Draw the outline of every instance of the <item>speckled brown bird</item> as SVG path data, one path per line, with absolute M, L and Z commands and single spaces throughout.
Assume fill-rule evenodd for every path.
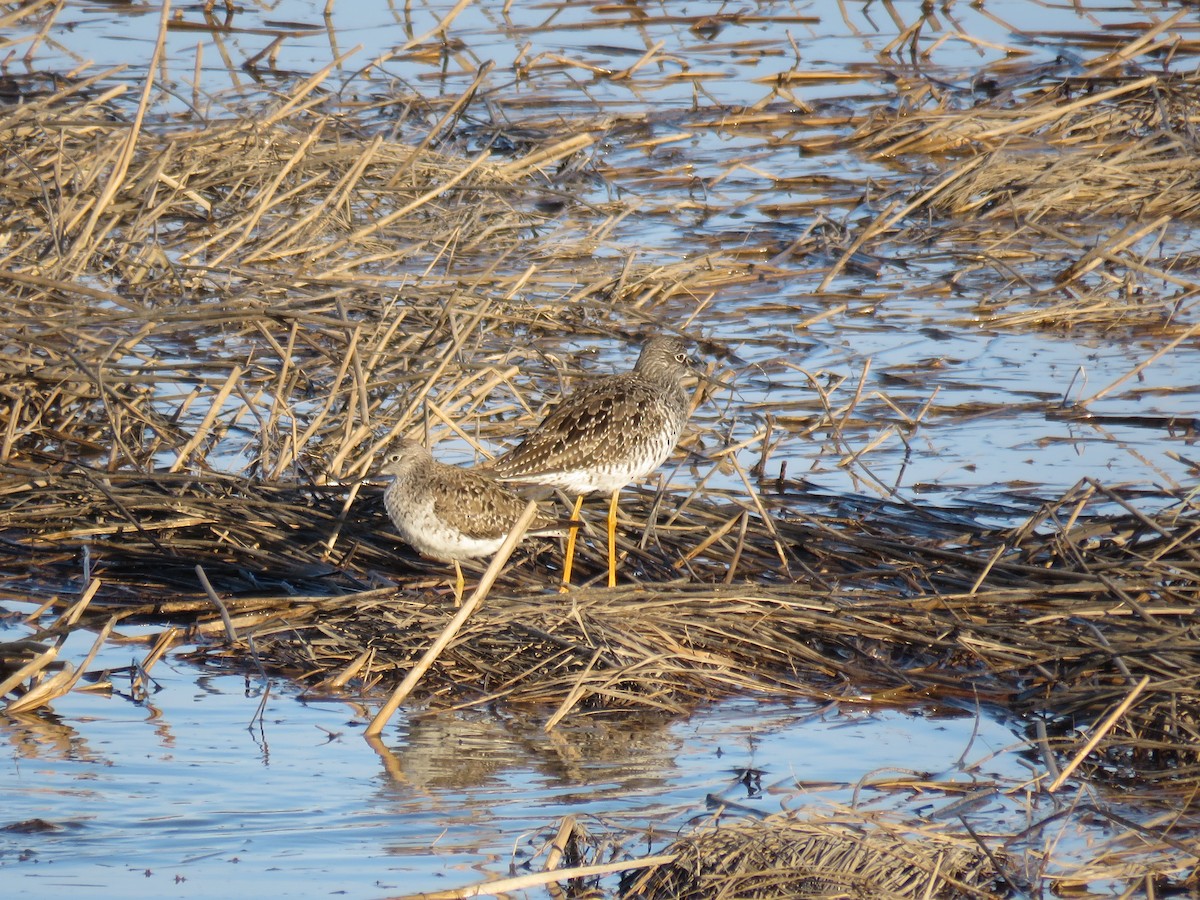
M 436 461 L 427 448 L 412 439 L 400 439 L 391 446 L 380 469 L 381 474 L 393 476 L 384 494 L 385 507 L 400 536 L 422 555 L 454 564 L 456 575 L 456 602 L 461 601 L 464 582 L 459 560 L 489 556 L 497 551 L 526 507 L 526 501 L 491 478 L 476 471 Z M 551 518 L 539 514 L 527 531 L 527 535 L 563 533 Z
M 679 440 L 689 413 L 689 401 L 682 382 L 696 365 L 684 341 L 674 336 L 657 336 L 645 343 L 633 371 L 600 378 L 567 395 L 517 446 L 493 460 L 489 467 L 502 480 L 548 485 L 578 495 L 571 519 L 577 522 L 583 497 L 591 493 L 610 493 L 608 524 L 609 552 L 609 587 L 616 584 L 615 531 L 619 491 L 625 486 L 650 474 L 664 462 Z M 577 526 L 570 529 L 562 583 L 569 584 Z

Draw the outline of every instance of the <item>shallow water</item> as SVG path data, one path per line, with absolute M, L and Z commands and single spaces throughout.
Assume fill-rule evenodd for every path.
M 3 827 L 43 819 L 45 830 L 0 832 L 0 877 L 9 896 L 210 896 L 216 893 L 374 897 L 456 886 L 503 874 L 536 852 L 559 817 L 573 813 L 598 828 L 655 828 L 654 850 L 709 809 L 710 794 L 761 812 L 851 800 L 855 783 L 880 768 L 921 769 L 964 781 L 982 777 L 970 764 L 989 756 L 981 775 L 1017 785 L 1029 775 L 1012 730 L 988 717 L 734 701 L 700 709 L 688 721 L 542 732 L 538 715 L 515 709 L 397 721 L 385 734 L 386 760 L 359 738 L 365 720 L 350 703 L 305 700 L 276 679 L 258 726 L 259 679 L 204 671 L 171 656 L 153 672 L 161 688 L 143 705 L 126 698 L 75 693 L 54 702 L 52 715 L 0 719 L 10 761 L 0 769 Z M 484 61 L 495 62 L 488 100 L 513 133 L 570 115 L 649 114 L 639 139 L 676 136 L 652 147 L 611 141 L 594 160 L 602 176 L 589 199 L 636 198 L 642 206 L 612 230 L 599 255 L 676 261 L 718 248 L 780 251 L 823 209 L 853 229 L 864 179 L 919 181 L 898 164 L 844 151 L 805 153 L 809 132 L 760 132 L 693 114 L 721 104 L 814 104 L 831 115 L 891 96 L 883 75 L 930 69 L 968 98 L 980 66 L 1002 78 L 1011 46 L 1064 75 L 1101 48 L 1080 46 L 1070 32 L 1125 34 L 1175 8 L 1009 2 L 941 6 L 922 32 L 927 58 L 889 47 L 922 4 L 760 3 L 709 38 L 691 28 L 699 18 L 730 12 L 727 3 L 651 4 L 643 23 L 629 7 L 470 4 L 455 19 L 447 46 L 431 38 L 385 62 L 368 83 L 354 77 L 359 68 L 430 30 L 455 4 L 422 3 L 403 13 L 395 4 L 336 3 L 327 22 L 317 1 L 241 7 L 228 30 L 176 27 L 170 31 L 162 78 L 174 91 L 157 115 L 194 107 L 220 116 L 224 105 L 271 93 L 362 45 L 330 71 L 324 86 L 358 96 L 385 94 L 394 82 L 432 95 L 461 93 Z M 696 416 L 697 441 L 709 449 L 754 433 L 769 412 L 790 435 L 773 459 L 827 492 L 876 492 L 876 480 L 920 501 L 967 505 L 1016 492 L 1053 498 L 1086 475 L 1113 485 L 1177 487 L 1195 481 L 1185 457 L 1195 457 L 1193 432 L 1140 424 L 1138 417 L 1194 417 L 1200 349 L 1192 340 L 1090 406 L 1090 423 L 1049 418 L 1046 402 L 1078 401 L 1116 382 L 1160 346 L 1155 335 L 1085 328 L 1063 331 L 1000 328 L 979 310 L 979 301 L 1004 287 L 985 269 L 934 296 L 914 289 L 959 275 L 955 256 L 933 246 L 891 248 L 907 268 L 884 263 L 878 276 L 846 272 L 824 297 L 813 294 L 820 277 L 803 274 L 722 294 L 694 318 L 692 330 L 727 346 L 740 359 L 736 392 Z M 138 89 L 159 27 L 157 11 L 144 6 L 68 3 L 34 53 L 33 71 L 128 65 L 117 78 Z M 859 419 L 846 433 L 861 448 L 898 420 L 879 393 L 912 416 L 931 405 L 915 429 L 894 433 L 856 466 L 837 465 L 847 448 L 803 426 L 822 410 L 809 380 L 845 379 L 830 400 L 844 403 L 869 367 Z M 555 352 L 593 351 L 596 372 L 622 367 L 627 347 L 563 334 Z M 1196 250 L 1195 232 L 1185 224 L 1171 228 L 1151 263 Z M 804 70 L 837 77 L 776 89 L 771 77 L 792 67 L 798 53 Z M 594 78 L 587 66 L 620 71 L 661 42 L 658 56 L 626 79 Z M 239 67 L 282 35 L 274 71 L 246 72 Z M 750 795 L 735 769 L 763 769 L 761 795 Z M 143 649 L 109 647 L 101 664 L 125 665 Z M 983 821 L 1021 813 L 997 797 Z M 178 5 L 183 22 L 202 24 L 198 6 Z M 809 320 L 841 302 L 848 312 L 810 325 Z M 1025 273 L 1044 280 L 1054 273 L 1034 260 Z M 680 173 L 674 191 L 664 189 L 663 171 Z M 160 348 L 186 361 L 198 348 Z M 451 461 L 466 448 L 451 441 L 442 446 Z M 19 55 L 34 39 L 13 31 Z M 1183 51 L 1171 65 L 1195 64 Z M 1019 35 L 1004 23 L 1028 23 Z
M 288 685 L 275 679 L 260 722 L 255 721 L 263 686 L 258 676 L 207 672 L 167 660 L 153 670 L 157 689 L 144 705 L 124 696 L 74 693 L 54 702 L 54 715 L 0 719 L 9 763 L 0 768 L 0 792 L 5 798 L 0 835 L 0 875 L 7 896 L 318 896 L 375 897 L 470 884 L 518 865 L 540 850 L 559 818 L 572 813 L 588 828 L 655 829 L 655 846 L 713 812 L 713 798 L 728 802 L 734 816 L 851 801 L 854 784 L 876 770 L 921 768 L 931 778 L 962 783 L 1021 780 L 1028 772 L 1003 750 L 1018 743 L 1006 726 L 963 712 L 929 713 L 792 705 L 743 698 L 706 707 L 684 722 L 562 728 L 547 736 L 540 715 L 511 710 L 396 720 L 383 736 L 391 758 L 379 757 L 360 736 L 365 721 L 349 703 L 304 701 Z M 136 647 L 109 648 L 98 665 L 122 666 L 141 654 Z M 751 785 L 738 780 L 745 768 L 761 771 Z M 881 799 L 868 788 L 859 802 L 877 807 Z M 934 807 L 954 798 L 930 799 Z

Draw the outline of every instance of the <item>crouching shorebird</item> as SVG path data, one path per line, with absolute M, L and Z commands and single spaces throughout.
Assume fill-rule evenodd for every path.
M 580 510 L 584 496 L 591 493 L 610 493 L 608 521 L 608 586 L 616 585 L 615 531 L 619 492 L 623 487 L 650 474 L 666 460 L 679 440 L 689 413 L 689 400 L 681 382 L 693 369 L 695 364 L 683 339 L 658 335 L 645 343 L 633 371 L 600 378 L 567 395 L 517 446 L 493 460 L 489 467 L 501 480 L 548 485 L 577 495 L 564 561 L 563 586 L 569 585 Z
M 456 575 L 455 594 L 456 604 L 461 603 L 464 580 L 459 560 L 489 556 L 497 551 L 526 507 L 526 501 L 492 479 L 478 472 L 438 462 L 422 444 L 410 439 L 401 439 L 391 447 L 380 469 L 381 474 L 393 476 L 384 496 L 387 512 L 403 540 L 424 556 L 454 563 Z M 562 534 L 564 529 L 549 517 L 538 515 L 526 535 Z

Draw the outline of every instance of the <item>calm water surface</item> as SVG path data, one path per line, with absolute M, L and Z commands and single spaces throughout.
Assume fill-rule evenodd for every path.
M 658 844 L 710 813 L 709 797 L 724 799 L 739 816 L 850 801 L 853 784 L 878 769 L 910 770 L 916 762 L 932 777 L 962 783 L 1021 780 L 1028 772 L 1003 750 L 1019 745 L 1007 727 L 963 713 L 946 715 L 795 706 L 744 699 L 705 708 L 687 721 L 559 730 L 547 736 L 536 713 L 511 711 L 397 720 L 384 734 L 390 758 L 382 758 L 360 736 L 365 721 L 351 704 L 303 702 L 285 683 L 275 681 L 261 721 L 252 725 L 261 697 L 261 680 L 234 674 L 201 673 L 184 664 L 163 662 L 153 671 L 158 689 L 145 705 L 125 697 L 75 693 L 55 702 L 53 715 L 0 720 L 8 763 L 0 768 L 0 793 L 4 798 L 0 837 L 0 877 L 7 896 L 320 896 L 375 897 L 475 883 L 486 873 L 502 875 L 540 851 L 559 818 L 572 813 L 589 829 L 655 829 Z M 141 649 L 111 647 L 98 665 L 125 666 Z M 754 790 L 737 779 L 746 767 L 762 771 Z M 880 803 L 868 789 L 860 803 Z

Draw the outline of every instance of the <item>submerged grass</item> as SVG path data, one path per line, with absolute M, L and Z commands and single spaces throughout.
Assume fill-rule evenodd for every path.
M 21 84 L 26 102 L 1 107 L 0 278 L 8 300 L 0 353 L 0 595 L 59 613 L 25 641 L 0 645 L 0 689 L 10 714 L 39 708 L 73 687 L 86 666 L 54 668 L 64 634 L 86 622 L 105 638 L 125 620 L 169 623 L 145 668 L 175 641 L 205 641 L 196 655 L 283 670 L 312 692 L 371 698 L 396 685 L 451 621 L 441 567 L 414 558 L 391 533 L 369 470 L 395 435 L 450 436 L 482 458 L 533 422 L 586 367 L 561 342 L 668 330 L 703 338 L 698 319 L 719 290 L 787 276 L 795 258 L 824 258 L 822 291 L 847 267 L 872 264 L 865 250 L 916 242 L 987 247 L 966 266 L 1002 268 L 1052 235 L 1062 252 L 1060 276 L 1024 295 L 1019 310 L 996 298 L 980 301 L 994 327 L 1154 327 L 1169 348 L 1192 337 L 1190 263 L 1153 267 L 1144 248 L 1176 220 L 1195 216 L 1194 77 L 1116 73 L 1103 67 L 1054 86 L 1033 77 L 966 111 L 925 83 L 907 86 L 902 113 L 864 116 L 848 141 L 876 155 L 952 161 L 932 187 L 895 189 L 856 236 L 809 230 L 767 260 L 715 251 L 673 264 L 633 261 L 607 237 L 633 206 L 582 199 L 601 162 L 588 156 L 602 136 L 638 123 L 579 123 L 527 129 L 507 159 L 487 148 L 469 155 L 438 141 L 472 97 L 389 99 L 437 116 L 426 140 L 406 142 L 373 105 L 331 107 L 318 89 L 323 72 L 302 81 L 267 110 L 168 121 L 100 76 Z M 657 489 L 628 490 L 623 506 L 623 587 L 555 593 L 558 547 L 527 543 L 427 671 L 417 693 L 430 712 L 499 703 L 526 704 L 548 727 L 647 710 L 678 716 L 706 701 L 744 691 L 854 703 L 982 705 L 1024 718 L 1039 754 L 1026 790 L 1051 796 L 1071 772 L 1188 809 L 1200 778 L 1197 508 L 1193 494 L 1166 492 L 1136 506 L 1124 492 L 1089 480 L 1008 528 L 983 528 L 973 515 L 902 501 L 876 480 L 879 497 L 819 497 L 794 480 L 766 475 L 777 410 L 744 438 L 711 399 L 731 378 L 696 388 L 696 430 Z M 751 826 L 686 839 L 639 889 L 653 896 L 707 894 L 711 881 L 755 895 L 796 891 L 796 868 L 865 874 L 864 857 L 909 856 L 895 895 L 923 896 L 931 870 L 973 897 L 1004 878 L 997 858 L 930 840 L 918 866 L 905 840 L 867 846 L 843 830 L 774 825 L 765 838 Z M 865 415 L 862 382 L 844 402 L 817 382 L 797 433 L 827 432 L 846 466 L 862 464 L 871 447 L 844 437 Z M 1081 211 L 1138 220 L 1097 238 L 1060 218 Z M 726 127 L 765 131 L 796 120 L 763 108 Z M 592 581 L 604 571 L 603 540 L 584 541 L 579 568 Z M 876 390 L 870 401 L 912 428 L 924 418 Z M 1175 297 L 1148 303 L 1138 292 L 1147 279 L 1172 285 Z M 736 451 L 758 447 L 761 463 L 747 472 Z M 707 488 L 718 469 L 742 490 Z M 827 887 L 820 872 L 799 879 L 812 891 Z M 736 361 L 719 341 L 706 343 L 710 355 Z

